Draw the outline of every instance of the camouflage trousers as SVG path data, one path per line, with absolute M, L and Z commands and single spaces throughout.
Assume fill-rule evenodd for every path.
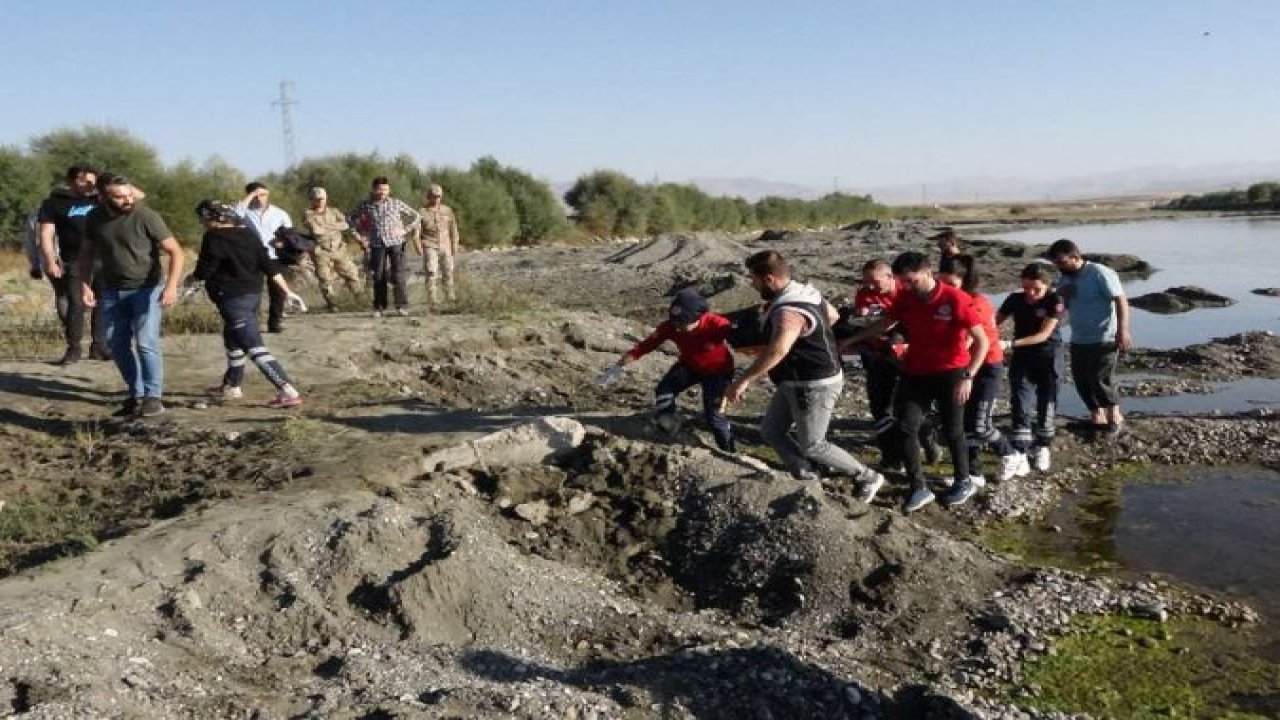
M 354 262 L 349 257 L 344 250 L 325 250 L 317 247 L 315 251 L 315 268 L 321 291 L 326 301 L 331 303 L 336 281 L 340 278 L 353 294 L 358 294 L 362 288 L 362 277 Z
M 451 301 L 456 300 L 456 296 L 454 280 L 454 257 L 452 253 L 443 251 L 438 248 L 429 247 L 424 250 L 424 271 L 427 279 L 428 289 L 428 299 L 433 305 L 440 302 L 439 291 L 441 278 L 443 279 L 447 298 Z

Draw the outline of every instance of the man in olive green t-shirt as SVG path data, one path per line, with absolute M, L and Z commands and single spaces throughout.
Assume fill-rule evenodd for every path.
M 182 276 L 183 252 L 160 215 L 148 207 L 136 203 L 135 190 L 128 180 L 120 176 L 104 175 L 99 180 L 100 203 L 87 217 L 85 245 L 79 256 L 82 297 L 87 307 L 95 307 L 101 302 L 107 341 L 130 394 L 117 415 L 153 416 L 162 413 L 163 359 L 160 341 L 161 310 L 177 303 L 177 285 Z M 100 298 L 92 288 L 94 260 L 101 262 L 99 273 Z M 162 270 L 160 253 L 168 257 L 168 274 L 161 289 Z

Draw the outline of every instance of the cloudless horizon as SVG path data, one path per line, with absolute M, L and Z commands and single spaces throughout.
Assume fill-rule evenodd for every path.
M 166 163 L 218 155 L 252 176 L 285 168 L 279 109 L 272 107 L 281 80 L 293 82 L 293 121 L 299 158 L 346 152 L 408 153 L 423 164 L 465 166 L 484 154 L 560 183 L 597 168 L 617 169 L 641 180 L 746 177 L 813 186 L 855 188 L 971 177 L 1062 178 L 1143 166 L 1280 161 L 1280 95 L 1269 86 L 1280 34 L 1280 1 L 1250 0 L 1221 4 L 1176 0 L 1037 2 L 982 0 L 874 0 L 800 3 L 552 0 L 544 2 L 434 0 L 227 2 L 204 6 L 146 0 L 113 4 L 67 0 L 56 3 L 18 3 L 6 8 L 7 55 L 0 78 L 11 100 L 0 117 L 0 143 L 25 147 L 31 138 L 58 128 L 96 124 L 122 127 L 157 148 Z

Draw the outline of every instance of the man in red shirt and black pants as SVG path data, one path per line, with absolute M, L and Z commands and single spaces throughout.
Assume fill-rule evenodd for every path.
M 722 400 L 733 377 L 734 362 L 726 339 L 730 331 L 730 322 L 722 316 L 710 312 L 706 300 L 692 287 L 677 292 L 669 308 L 669 319 L 661 322 L 653 332 L 620 358 L 617 365 L 621 367 L 636 361 L 668 340 L 675 342 L 680 357 L 655 388 L 655 411 L 660 421 L 663 416 L 675 417 L 676 399 L 680 393 L 696 384 L 701 385 L 705 418 L 711 428 L 718 447 L 727 452 L 734 452 L 735 445 L 731 426 L 721 409 Z
M 937 404 L 942 433 L 952 459 L 954 480 L 951 489 L 941 500 L 945 505 L 957 505 L 969 499 L 979 488 L 969 479 L 968 454 L 963 425 L 963 410 L 972 390 L 973 379 L 985 358 L 989 345 L 970 297 L 956 288 L 941 284 L 934 278 L 928 257 L 918 252 L 906 252 L 895 258 L 891 269 L 903 288 L 884 317 L 850 340 L 850 344 L 880 335 L 901 323 L 911 341 L 903 358 L 903 373 L 897 388 L 895 405 L 907 474 L 913 489 L 905 506 L 907 513 L 919 509 L 935 500 L 934 495 L 926 486 L 920 463 L 918 432 L 931 405 Z

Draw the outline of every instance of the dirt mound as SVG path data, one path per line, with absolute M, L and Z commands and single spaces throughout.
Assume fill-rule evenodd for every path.
M 598 433 L 561 466 L 528 466 L 471 474 L 402 475 L 378 496 L 367 492 L 308 491 L 228 503 L 205 513 L 163 523 L 23 582 L 0 584 L 0 666 L 8 680 L 0 699 L 34 717 L 94 717 L 125 702 L 137 716 L 378 717 L 653 717 L 653 707 L 684 708 L 683 717 L 718 718 L 753 716 L 824 718 L 847 712 L 904 717 L 905 708 L 929 708 L 939 718 L 972 717 L 953 702 L 912 688 L 900 696 L 881 693 L 860 679 L 867 671 L 845 653 L 824 656 L 808 646 L 808 632 L 846 617 L 864 594 L 876 594 L 876 612 L 906 617 L 975 604 L 997 580 L 997 565 L 972 548 L 871 511 L 850 523 L 837 508 L 738 462 L 701 449 L 675 452 Z M 683 613 L 648 602 L 635 581 L 646 573 L 711 612 Z M 790 631 L 767 641 L 721 620 L 723 614 L 754 618 L 753 606 Z M 799 582 L 808 599 L 780 614 L 779 597 L 793 598 Z M 520 511 L 537 501 L 548 506 L 540 515 Z M 951 580 L 948 594 L 934 591 L 943 576 Z M 677 499 L 691 512 L 677 520 Z M 922 622 L 920 633 L 944 630 Z
M 656 270 L 660 271 L 687 267 L 692 265 L 707 266 L 729 266 L 741 269 L 741 263 L 752 253 L 726 235 L 707 233 L 692 234 L 671 234 L 661 235 L 619 251 L 605 259 L 606 263 L 643 270 Z

